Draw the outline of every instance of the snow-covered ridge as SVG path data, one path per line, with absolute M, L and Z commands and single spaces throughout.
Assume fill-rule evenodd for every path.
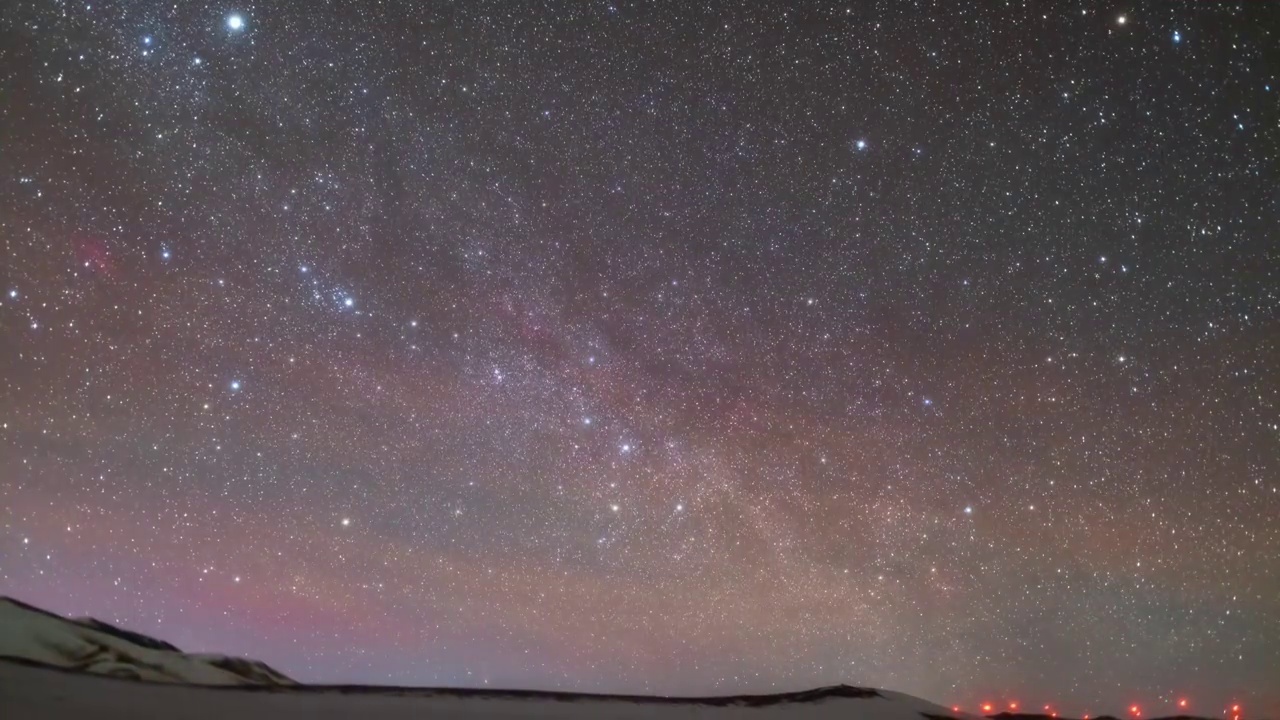
M 655 720 L 668 717 L 771 720 L 775 718 L 823 720 L 974 720 L 968 716 L 901 693 L 842 685 L 791 693 L 693 698 L 609 695 L 519 690 L 413 688 L 298 684 L 261 662 L 224 656 L 187 654 L 168 643 L 93 620 L 63 618 L 12 599 L 0 600 L 0 715 L 6 720 L 33 718 L 92 718 L 102 720 L 173 717 L 175 712 L 193 720 L 234 717 L 243 720 L 280 720 L 357 717 L 363 720 L 392 720 L 440 717 L 480 720 L 527 718 L 577 720 L 606 717 L 616 720 Z
M 92 618 L 76 619 L 64 618 L 13 599 L 0 597 L 0 656 L 101 675 L 159 682 L 230 686 L 268 685 L 277 686 L 295 685 L 294 681 L 263 663 L 228 656 L 187 654 L 169 643 L 116 627 Z

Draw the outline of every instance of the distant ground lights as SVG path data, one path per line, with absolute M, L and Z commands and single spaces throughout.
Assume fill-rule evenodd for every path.
M 1234 702 L 1223 710 L 1222 715 L 1229 720 L 1242 720 L 1242 705 Z M 1140 718 L 1144 716 L 1143 706 L 1139 703 L 1133 703 L 1127 707 L 1127 715 L 1132 718 Z M 1189 699 L 1183 697 L 1176 700 L 1175 705 L 1178 712 L 1163 713 L 1158 711 L 1156 715 L 1171 714 L 1179 714 L 1189 708 L 1190 704 Z M 1054 704 L 1044 704 L 1041 717 L 1057 718 L 1059 714 Z M 995 712 L 996 703 L 989 701 L 983 701 L 979 706 L 981 713 L 989 716 Z M 1009 699 L 1006 703 L 1008 713 L 1018 713 L 1020 705 L 1019 701 Z M 952 705 L 951 710 L 957 713 L 964 712 L 961 705 Z M 1082 714 L 1082 720 L 1090 720 L 1091 714 Z

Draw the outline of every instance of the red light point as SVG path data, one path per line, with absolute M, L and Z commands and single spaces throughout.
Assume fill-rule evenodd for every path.
M 1137 716 L 1141 715 L 1140 707 L 1136 704 L 1130 706 L 1129 710 L 1132 715 Z
M 1238 713 L 1240 709 L 1240 707 L 1238 704 L 1234 704 L 1231 709 L 1233 713 Z
M 957 706 L 952 706 L 952 708 L 951 708 L 953 712 L 959 712 L 960 710 L 961 709 Z
M 991 712 L 993 708 L 990 703 L 983 703 L 981 707 L 982 711 L 987 713 Z
M 1012 710 L 1017 710 L 1018 708 L 1018 702 L 1016 701 L 1011 701 L 1009 704 L 1009 708 Z
M 1178 702 L 1178 707 L 1182 708 L 1186 708 L 1189 702 L 1185 699 L 1180 699 Z

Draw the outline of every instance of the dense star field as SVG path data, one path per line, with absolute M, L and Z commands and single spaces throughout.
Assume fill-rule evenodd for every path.
M 1248 715 L 1280 711 L 1280 244 L 1280 11 L 1266 3 L 1085 4 L 957 2 L 278 2 L 3 2 L 0 24 L 0 592 L 62 612 L 96 615 L 190 648 L 253 655 L 302 680 L 674 693 L 772 692 L 842 682 L 894 688 L 974 711 L 985 699 L 1070 712 L 1172 714 L 1177 696 L 1211 717 L 1236 700 Z

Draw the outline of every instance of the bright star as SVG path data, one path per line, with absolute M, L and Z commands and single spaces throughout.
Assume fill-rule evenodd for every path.
M 351 524 L 351 520 L 348 518 L 343 518 L 341 521 L 341 525 L 344 527 L 349 527 Z
M 964 513 L 967 514 L 972 514 L 973 511 L 971 506 L 966 506 L 964 509 Z
M 1127 17 L 1124 15 L 1120 15 L 1117 19 L 1117 23 L 1120 25 L 1125 25 L 1127 21 Z
M 348 307 L 352 307 L 354 304 L 354 298 L 346 297 L 343 302 L 344 306 Z
M 866 148 L 867 144 L 865 140 L 856 140 L 856 145 L 857 149 L 862 150 Z
M 143 37 L 143 44 L 149 46 L 152 44 L 153 39 L 152 37 L 148 35 Z
M 233 31 L 238 31 L 243 29 L 245 22 L 243 16 L 237 13 L 238 14 L 232 14 L 227 17 L 226 23 L 228 28 Z
M 1182 38 L 1179 31 L 1174 31 L 1172 37 L 1173 43 L 1180 43 Z
M 233 380 L 230 384 L 230 389 L 233 391 L 239 391 L 241 388 L 241 382 L 238 380 Z
M 11 299 L 16 299 L 18 296 L 18 292 L 16 289 L 13 289 L 9 290 L 8 295 Z

